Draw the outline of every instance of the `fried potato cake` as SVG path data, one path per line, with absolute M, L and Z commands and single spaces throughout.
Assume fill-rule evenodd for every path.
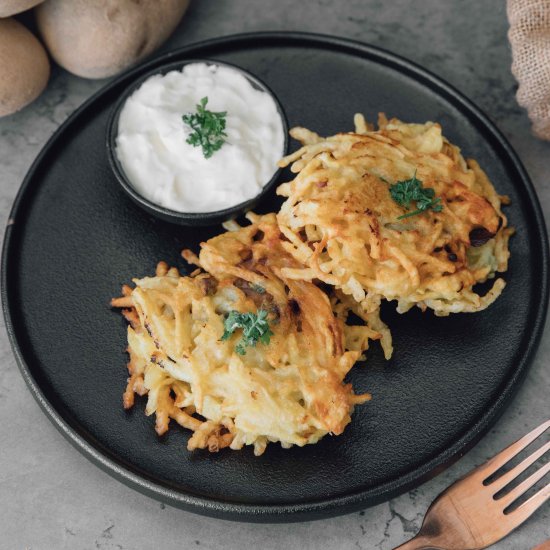
M 200 266 L 217 277 L 223 278 L 230 277 L 245 281 L 251 286 L 258 285 L 266 288 L 275 296 L 285 299 L 276 285 L 281 283 L 291 295 L 311 292 L 318 297 L 320 290 L 309 282 L 287 276 L 283 273 L 304 268 L 292 255 L 287 252 L 285 245 L 285 239 L 277 223 L 275 214 L 260 216 L 250 213 L 246 216 L 252 224 L 241 229 L 234 221 L 224 224 L 228 231 L 201 244 L 200 259 L 196 258 L 189 251 L 185 251 L 184 256 L 187 260 Z M 386 357 L 390 358 L 393 350 L 390 331 L 380 318 L 378 310 L 359 316 L 366 322 L 364 326 L 350 326 L 346 321 L 354 309 L 354 305 L 333 295 L 331 288 L 326 288 L 333 304 L 338 303 L 338 316 L 343 322 L 342 328 L 345 336 L 347 349 L 363 352 L 368 349 L 368 340 L 379 339 Z M 322 333 L 322 327 L 315 325 L 316 312 L 309 310 L 301 316 L 311 320 L 311 341 L 316 343 L 307 353 L 313 353 L 327 345 L 330 335 Z M 311 303 L 318 302 L 312 299 Z
M 378 131 L 367 124 L 362 115 L 355 115 L 356 131 L 323 138 L 305 128 L 294 128 L 290 133 L 304 146 L 281 161 L 280 166 L 290 165 L 296 176 L 292 181 L 281 185 L 277 192 L 286 199 L 276 219 L 287 241 L 282 246 L 305 268 L 284 267 L 281 272 L 284 277 L 305 281 L 320 280 L 359 303 L 363 312 L 371 313 L 377 310 L 382 299 L 397 300 L 397 310 L 402 313 L 416 305 L 422 309 L 430 308 L 438 315 L 443 316 L 456 312 L 476 312 L 488 307 L 501 293 L 505 285 L 504 279 L 497 278 L 488 292 L 482 297 L 472 287 L 495 277 L 496 272 L 506 271 L 509 255 L 508 240 L 512 232 L 500 207 L 508 202 L 508 197 L 498 195 L 488 178 L 475 160 L 465 160 L 458 147 L 447 141 L 437 123 L 409 124 L 380 115 Z
M 177 270 L 160 262 L 155 276 L 134 280 L 135 288 L 123 287 L 123 296 L 112 301 L 112 306 L 121 307 L 130 324 L 128 328 L 129 377 L 123 403 L 127 409 L 133 405 L 135 393 L 147 396 L 146 414 L 156 414 L 156 430 L 160 435 L 167 431 L 170 419 L 194 432 L 188 443 L 188 449 L 206 448 L 213 452 L 225 447 L 240 449 L 245 445 L 253 445 L 256 456 L 263 453 L 268 442 L 280 442 L 283 447 L 314 443 L 328 433 L 339 435 L 349 422 L 354 406 L 369 400 L 369 394 L 356 395 L 343 379 L 368 346 L 369 339 L 380 339 L 383 335 L 368 326 L 345 326 L 342 312 L 336 317 L 326 294 L 313 283 L 285 277 L 281 270 L 297 267 L 297 262 L 283 248 L 275 214 L 262 217 L 250 215 L 251 225 L 241 228 L 232 223 L 231 230 L 202 244 L 200 258 L 188 250 L 183 252 L 184 257 L 201 267 L 189 276 L 181 276 Z M 261 325 L 265 331 L 254 341 L 251 335 Z

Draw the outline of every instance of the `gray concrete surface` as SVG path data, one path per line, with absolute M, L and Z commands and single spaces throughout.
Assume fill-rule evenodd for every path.
M 548 414 L 550 330 L 546 330 L 537 359 L 518 395 L 499 422 L 477 446 L 450 469 L 414 491 L 363 512 L 319 522 L 285 525 L 252 525 L 213 520 L 173 509 L 132 491 L 94 467 L 61 437 L 35 404 L 18 372 L 4 329 L 0 335 L 0 548 L 12 550 L 102 549 L 235 549 L 242 548 L 281 549 L 390 549 L 414 535 L 429 504 L 439 492 L 464 473 L 545 419 Z M 535 183 L 547 217 L 550 213 L 550 144 L 532 138 L 527 117 L 514 98 L 516 84 L 510 72 L 510 58 L 504 2 L 493 0 L 419 0 L 415 1 L 353 0 L 339 1 L 195 0 L 185 19 L 162 51 L 210 37 L 255 30 L 306 30 L 344 36 L 379 45 L 410 58 L 448 80 L 481 106 L 504 132 L 518 152 Z M 17 115 L 0 120 L 0 225 L 4 227 L 13 198 L 29 165 L 49 137 L 68 115 L 104 83 L 79 79 L 55 68 L 47 91 L 36 103 Z M 493 547 L 499 550 L 528 550 L 550 537 L 549 505 L 506 539 Z

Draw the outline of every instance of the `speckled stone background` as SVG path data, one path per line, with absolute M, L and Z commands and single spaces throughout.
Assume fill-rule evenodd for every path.
M 318 522 L 284 525 L 238 524 L 210 519 L 172 509 L 132 491 L 99 470 L 67 443 L 40 411 L 21 379 L 4 330 L 0 331 L 0 549 L 8 550 L 106 549 L 234 549 L 243 548 L 280 549 L 367 549 L 390 550 L 414 535 L 430 502 L 449 484 L 548 417 L 550 332 L 547 328 L 536 360 L 519 394 L 499 422 L 477 446 L 450 469 L 419 488 L 389 502 L 355 514 Z M 306 30 L 348 37 L 378 45 L 416 61 L 456 86 L 487 112 L 516 148 L 534 181 L 546 214 L 550 215 L 550 144 L 532 138 L 527 117 L 515 101 L 516 84 L 511 74 L 504 1 L 492 0 L 392 0 L 309 0 L 298 2 L 291 0 L 194 0 L 186 17 L 161 52 L 203 39 L 245 31 L 266 30 Z M 48 90 L 32 106 L 13 116 L 0 119 L 0 225 L 6 223 L 13 198 L 28 167 L 46 141 L 70 113 L 105 82 L 83 80 L 54 67 Z M 550 537 L 550 507 L 547 503 L 530 521 L 493 548 L 501 550 L 528 550 Z

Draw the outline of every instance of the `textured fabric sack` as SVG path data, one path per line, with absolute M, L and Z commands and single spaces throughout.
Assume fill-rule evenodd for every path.
M 507 12 L 510 25 L 509 34 L 513 58 L 512 71 L 519 84 L 517 99 L 520 105 L 526 108 L 533 125 L 533 132 L 540 138 L 550 140 L 550 0 L 507 0 Z

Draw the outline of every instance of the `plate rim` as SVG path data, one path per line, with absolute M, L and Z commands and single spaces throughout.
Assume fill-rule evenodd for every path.
M 262 522 L 301 521 L 339 515 L 362 509 L 390 499 L 430 479 L 448 467 L 475 445 L 496 422 L 519 388 L 537 351 L 545 324 L 549 294 L 549 254 L 548 235 L 542 210 L 532 182 L 520 159 L 508 141 L 486 114 L 453 85 L 416 63 L 382 48 L 359 41 L 327 34 L 287 31 L 264 31 L 234 34 L 196 42 L 149 59 L 125 71 L 96 91 L 63 122 L 46 142 L 29 168 L 17 193 L 10 212 L 4 234 L 0 271 L 2 310 L 9 341 L 20 371 L 30 392 L 48 418 L 67 440 L 92 462 L 116 479 L 146 495 L 180 508 L 212 517 L 242 521 Z M 542 281 L 540 304 L 532 321 L 533 331 L 528 338 L 524 354 L 499 395 L 470 428 L 451 444 L 426 462 L 398 477 L 375 487 L 334 497 L 300 503 L 264 504 L 251 504 L 207 497 L 175 490 L 129 470 L 85 439 L 62 417 L 48 400 L 25 360 L 15 333 L 12 300 L 9 295 L 8 265 L 10 261 L 15 220 L 18 212 L 26 207 L 24 201 L 28 193 L 32 193 L 35 172 L 56 142 L 79 118 L 82 113 L 101 96 L 124 81 L 157 65 L 167 63 L 174 57 L 183 58 L 198 50 L 223 46 L 236 47 L 252 40 L 307 44 L 322 49 L 347 51 L 357 55 L 361 54 L 383 65 L 401 69 L 416 80 L 430 85 L 431 89 L 449 99 L 473 120 L 481 125 L 510 163 L 519 176 L 520 186 L 534 213 L 532 222 L 538 231 L 542 251 L 540 276 Z

